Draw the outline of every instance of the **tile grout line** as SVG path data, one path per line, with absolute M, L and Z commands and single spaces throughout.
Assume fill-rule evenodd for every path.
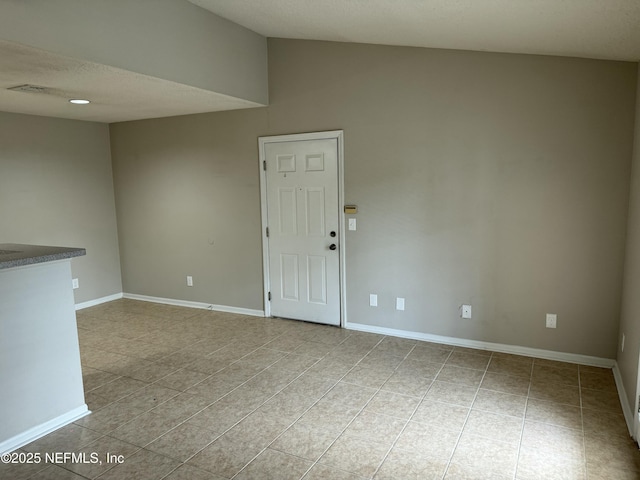
M 326 396 L 331 390 L 354 370 L 382 341 L 387 338 L 394 338 L 387 336 L 383 336 L 364 356 L 337 380 L 335 385 L 301 414 L 293 423 L 266 447 L 263 451 L 267 449 L 281 436 L 287 431 L 314 406 Z M 377 388 L 375 393 L 371 397 L 359 410 L 352 420 L 348 422 L 344 428 L 339 433 L 335 440 L 331 442 L 327 448 L 322 453 L 312 464 L 309 468 L 303 475 L 307 475 L 310 470 L 315 466 L 322 457 L 344 433 L 355 420 L 366 408 L 371 401 L 382 389 L 386 380 L 381 386 Z M 403 360 L 392 370 L 396 371 L 397 369 L 413 350 L 417 344 L 416 342 L 408 353 L 404 355 Z M 345 383 L 362 388 L 374 388 L 345 382 Z M 281 452 L 304 460 L 310 461 L 310 460 L 291 454 L 285 452 Z M 389 378 L 394 374 L 392 373 Z
M 444 479 L 448 472 L 452 462 L 454 454 L 457 449 L 463 434 L 466 425 L 472 410 L 473 405 L 476 399 L 483 381 L 488 371 L 489 366 L 493 358 L 494 353 L 492 351 L 479 383 L 473 398 L 469 407 L 469 411 L 466 416 L 458 436 L 444 472 L 442 478 Z
M 363 357 L 338 379 L 334 385 L 309 407 L 292 423 L 253 458 L 248 463 L 244 465 L 242 469 L 233 476 L 232 479 L 238 475 L 261 454 L 265 451 L 285 433 L 311 409 L 321 401 L 344 378 L 369 354 L 388 336 L 383 336 Z M 372 396 L 358 412 L 350 422 L 342 429 L 338 435 L 304 473 L 300 478 L 302 478 L 307 475 L 312 468 L 317 464 L 320 459 L 342 435 L 360 413 L 364 410 L 375 394 L 372 395 Z M 342 341 L 337 346 L 345 342 L 349 336 Z M 297 458 L 302 458 L 295 455 L 291 455 Z M 323 357 L 324 359 L 328 353 Z M 308 459 L 302 459 L 308 461 Z
M 272 445 L 281 436 L 293 426 L 299 419 L 319 402 L 339 383 L 355 368 L 359 365 L 362 360 L 368 355 L 386 338 L 394 338 L 392 337 L 384 336 L 372 347 L 369 350 L 364 356 L 337 380 L 333 387 L 330 389 L 321 397 L 309 407 L 300 415 L 296 419 L 287 429 L 280 434 L 271 442 L 247 463 L 233 478 L 246 468 L 248 465 Z M 351 421 L 347 423 L 347 424 L 339 433 L 336 439 L 332 442 L 330 444 L 322 453 L 317 460 L 312 463 L 312 464 L 303 476 L 307 474 L 319 461 L 322 457 L 344 433 L 355 420 L 366 408 L 366 407 L 377 393 L 379 393 L 384 385 L 384 384 L 377 388 L 375 393 L 371 397 L 358 412 Z M 384 462 L 388 455 L 391 449 L 396 444 L 397 440 L 404 430 L 408 424 L 410 419 L 406 421 L 405 425 L 394 441 L 391 448 L 387 452 L 385 456 L 378 466 L 378 467 L 374 473 L 375 474 Z M 448 359 L 455 350 L 453 347 L 447 356 L 447 357 L 435 376 L 431 383 L 432 383 L 445 365 Z M 420 398 L 419 404 L 415 407 L 411 417 L 412 418 L 420 404 L 425 397 L 429 390 L 428 388 L 427 390 Z M 414 349 L 418 344 L 417 342 L 405 356 L 404 355 L 403 362 Z M 309 459 L 303 458 L 296 455 L 291 454 L 284 452 L 287 455 L 293 456 L 297 458 L 301 458 L 303 460 L 310 461 Z M 403 363 L 401 362 L 398 366 L 393 369 L 396 371 L 398 367 Z M 342 343 L 347 340 L 348 337 L 340 343 Z M 356 386 L 363 387 L 365 386 L 357 385 Z M 226 431 L 220 435 L 221 437 Z M 308 369 L 312 367 L 312 364 Z M 349 385 L 355 385 L 354 383 Z M 291 383 L 296 380 L 294 379 Z M 390 392 L 391 393 L 397 393 L 395 392 Z M 305 370 L 303 374 L 307 371 Z M 265 403 L 269 401 L 268 399 Z M 233 428 L 232 426 L 229 430 Z M 320 361 L 321 359 L 317 360 Z
M 294 379 L 273 395 L 267 399 L 259 406 L 251 412 L 242 418 L 237 422 L 226 430 L 217 436 L 210 442 L 197 452 L 189 457 L 183 462 L 181 464 L 185 464 L 196 455 L 213 443 L 249 416 L 254 413 L 265 404 L 273 398 L 279 393 L 303 375 L 310 369 L 319 362 L 323 359 L 327 357 L 328 353 L 319 358 L 312 364 L 304 370 L 296 377 Z M 169 430 L 145 445 L 144 447 L 139 447 L 135 454 L 142 450 L 151 451 L 146 449 L 146 447 L 162 436 L 166 434 L 184 424 L 190 419 L 204 410 L 208 408 L 233 392 L 252 379 L 259 375 L 279 361 L 282 358 L 276 360 L 270 364 L 262 370 L 240 384 L 226 394 L 221 397 L 184 420 Z M 295 420 L 287 429 L 287 430 L 296 422 L 311 408 L 319 402 L 330 391 L 346 376 L 370 353 L 388 336 L 383 336 L 374 346 L 370 348 L 368 352 L 352 367 L 343 375 L 336 382 L 332 388 L 330 389 Z M 242 357 L 235 360 L 225 368 L 227 368 L 232 365 L 238 362 L 243 358 L 250 355 L 256 351 L 264 347 L 266 344 L 262 345 L 259 345 L 253 350 L 247 353 Z M 112 403 L 122 400 L 131 396 L 147 387 L 147 386 L 155 384 L 160 381 L 163 377 L 139 389 L 126 396 L 119 399 Z M 134 417 L 123 425 L 129 423 L 145 413 L 165 403 L 174 398 L 182 393 L 185 393 L 185 391 L 181 391 L 180 393 L 151 409 L 144 412 Z M 239 340 L 235 340 L 229 344 L 221 347 L 215 350 L 203 358 L 216 354 L 214 353 L 236 342 L 241 339 L 237 339 Z M 209 378 L 225 369 L 222 369 L 216 372 L 215 372 L 199 382 L 188 388 L 191 388 L 205 381 Z M 249 462 L 245 465 L 241 471 L 258 456 L 272 444 L 276 440 L 274 440 L 266 447 L 260 452 Z M 352 334 L 346 337 L 339 343 L 332 347 L 334 348 L 343 343 L 354 335 Z M 341 435 L 355 419 L 355 417 L 344 429 L 340 434 Z M 105 434 L 101 432 L 97 432 L 104 436 L 108 436 L 113 430 Z M 285 333 L 282 333 L 270 340 L 271 342 Z M 294 352 L 281 352 L 284 353 L 283 357 Z M 358 412 L 358 416 L 366 406 L 366 405 Z M 181 351 L 189 347 L 188 346 L 180 349 L 177 351 Z M 126 377 L 126 375 L 122 375 L 118 378 Z M 411 349 L 415 348 L 415 344 Z M 276 439 L 281 435 L 280 433 Z M 88 428 L 87 426 L 82 428 Z M 236 475 L 240 473 L 239 471 Z M 404 356 L 406 357 L 408 354 Z M 133 445 L 137 447 L 137 445 Z M 327 452 L 325 451 L 323 454 Z M 180 467 L 178 466 L 176 469 Z
M 581 368 L 578 364 L 578 384 L 580 404 L 580 413 L 582 432 L 582 447 L 584 458 L 583 463 L 585 478 L 586 480 L 589 476 L 589 469 L 587 460 L 586 449 L 586 437 L 584 425 L 583 406 L 583 400 L 582 395 L 583 391 L 582 389 L 581 372 Z
M 254 413 L 289 386 L 298 379 L 319 362 L 327 356 L 326 355 L 322 357 L 315 360 L 317 361 L 310 365 L 302 371 L 302 372 L 274 394 L 268 398 L 255 409 L 243 417 L 231 426 L 215 437 L 214 439 L 199 450 L 187 458 L 187 459 L 181 463 L 185 464 L 206 448 L 212 444 L 223 436 L 244 420 Z M 181 423 L 174 428 L 186 423 L 192 418 L 216 403 L 223 398 L 231 394 L 231 393 L 262 373 L 279 361 L 280 359 L 270 364 L 262 370 L 251 377 L 241 384 L 236 387 L 232 390 L 207 406 L 187 418 Z M 266 448 L 263 450 L 244 466 L 243 469 L 265 450 Z M 233 364 L 242 359 L 239 359 L 232 363 Z M 254 352 L 250 352 L 246 355 L 249 355 Z M 241 472 L 237 472 L 236 475 L 239 473 Z
M 522 429 L 520 435 L 520 439 L 518 445 L 518 449 L 516 461 L 516 468 L 514 474 L 514 479 L 517 479 L 518 472 L 520 460 L 520 456 L 522 448 L 522 442 L 524 435 L 524 431 L 526 423 L 526 419 L 530 396 L 533 378 L 533 372 L 535 364 L 535 358 L 533 359 L 529 378 L 529 383 L 526 396 L 524 409 L 524 413 L 522 419 Z
M 116 376 L 117 377 L 87 391 L 86 390 L 85 394 L 92 392 L 101 387 L 112 383 L 123 378 L 129 378 L 140 381 L 144 381 L 150 385 L 154 384 L 172 374 L 187 367 L 184 366 L 184 365 L 172 372 L 151 382 L 145 380 L 137 379 L 125 373 L 116 373 L 94 367 L 87 365 L 83 365 L 85 366 L 101 372 L 108 373 Z M 98 349 L 108 353 L 115 354 L 133 359 L 147 361 L 151 363 L 151 365 L 163 365 L 158 362 L 168 357 L 181 352 L 198 343 L 205 340 L 200 340 L 183 347 L 179 347 L 176 351 L 164 356 L 157 360 L 151 361 L 143 357 L 137 357 L 108 350 Z M 219 351 L 238 341 L 237 339 L 231 342 L 214 350 L 206 355 L 198 356 L 202 358 L 207 358 Z M 146 386 L 132 392 L 109 403 L 104 407 L 122 400 L 132 395 L 146 387 Z M 190 388 L 206 380 L 208 377 L 193 385 Z M 223 369 L 221 369 L 209 375 L 209 377 L 217 373 Z M 236 359 L 225 368 L 234 363 L 241 359 Z M 244 355 L 246 356 L 254 352 L 254 350 Z M 185 365 L 188 365 L 195 362 L 195 360 Z M 157 345 L 153 343 L 149 343 L 149 345 Z M 199 372 L 203 374 L 207 372 Z M 257 347 L 256 350 L 260 348 L 262 347 Z M 136 371 L 141 369 L 136 369 Z
M 135 453 L 137 453 L 141 450 L 151 451 L 145 448 L 162 436 L 172 431 L 182 425 L 188 422 L 187 421 L 211 406 L 237 389 L 269 368 L 280 360 L 280 358 L 270 364 L 262 370 L 246 380 L 224 395 L 210 404 L 204 407 L 173 427 L 169 430 L 158 437 L 153 439 L 152 441 L 139 448 Z M 189 457 L 183 462 L 175 459 L 171 457 L 166 457 L 177 461 L 183 464 L 184 464 L 192 458 L 217 440 L 223 435 L 233 428 L 242 421 L 257 410 L 281 391 L 296 380 L 308 370 L 321 360 L 321 359 L 325 357 L 322 357 L 308 367 L 288 384 L 280 390 L 266 400 L 261 405 L 251 412 L 245 416 L 240 419 L 240 420 L 223 432 L 215 437 L 212 441 L 208 443 L 194 454 Z M 167 402 L 181 394 L 186 392 L 182 390 L 180 393 L 151 409 L 146 411 L 126 422 L 122 425 L 129 423 L 142 415 Z M 258 346 L 257 348 L 249 352 L 242 357 L 234 361 L 225 368 L 234 364 L 241 360 L 243 358 L 258 350 L 264 346 Z M 189 388 L 190 388 L 203 382 L 208 378 L 224 370 L 223 368 Z M 142 388 L 133 392 L 129 395 L 116 401 L 124 400 L 123 399 L 133 395 L 146 387 L 146 386 Z M 213 352 L 208 355 L 212 355 L 216 352 L 224 348 L 229 345 L 224 345 L 226 346 L 221 347 Z M 108 436 L 114 429 L 109 432 L 105 434 L 101 432 L 96 432 L 101 434 L 104 436 Z M 148 385 L 152 385 L 157 382 L 153 382 Z M 234 341 L 229 344 L 230 345 L 236 342 Z M 287 353 L 285 352 L 281 352 L 286 354 L 282 356 L 284 357 Z M 137 447 L 139 445 L 132 444 Z M 119 425 L 116 429 L 121 427 Z M 82 428 L 88 428 L 87 426 Z M 273 339 L 278 338 L 277 336 Z M 150 451 L 154 454 L 155 452 Z M 115 436 L 111 438 L 116 438 Z M 124 443 L 129 443 L 128 441 Z M 158 379 L 157 381 L 162 380 Z M 279 336 L 283 334 L 277 335 Z M 177 469 L 180 465 L 178 465 Z M 107 472 L 103 472 L 102 474 Z
M 110 434 L 119 427 L 131 422 L 145 413 L 146 413 L 176 397 L 185 391 L 180 391 L 179 393 L 150 409 L 145 411 L 140 414 L 133 417 L 128 421 L 112 430 L 108 431 L 107 433 L 101 432 L 85 426 L 77 424 L 73 421 L 72 424 L 85 429 L 93 431 L 99 434 L 100 436 L 92 442 L 86 445 L 79 448 L 80 449 L 86 448 L 98 441 L 106 437 L 115 439 L 124 443 L 131 445 L 137 449 L 129 456 L 137 455 L 141 450 L 146 450 L 145 447 L 157 439 L 157 438 L 153 440 L 144 446 L 140 446 L 120 439 L 116 437 L 111 436 Z M 137 393 L 152 385 L 154 385 L 163 378 L 176 372 L 175 371 L 162 377 L 153 382 L 149 382 L 145 381 L 146 385 L 112 402 L 111 402 L 103 407 L 102 408 L 112 405 L 127 398 L 131 397 Z M 125 374 L 126 375 L 114 374 L 118 375 L 117 378 L 111 380 L 99 386 L 87 391 L 85 394 L 90 392 L 100 387 L 111 383 L 119 379 L 126 378 L 136 379 Z M 65 467 L 66 463 L 61 464 L 54 464 L 59 467 L 71 472 L 76 475 L 82 476 L 84 478 L 88 478 L 83 475 L 73 471 Z M 99 476 L 103 475 L 110 471 L 118 465 L 114 465 L 110 468 L 109 468 L 103 472 L 101 472 Z M 109 372 L 92 367 L 86 366 L 89 368 L 103 372 L 113 374 L 113 372 Z M 183 422 L 168 430 L 165 434 L 173 430 L 184 423 Z M 119 355 L 128 356 L 115 352 L 111 352 L 107 350 L 103 350 L 107 353 L 115 353 Z M 146 359 L 139 357 L 132 357 L 137 359 L 146 360 Z M 187 347 L 183 347 L 176 351 L 180 351 Z M 150 363 L 153 364 L 157 364 L 157 360 Z M 176 460 L 170 457 L 166 457 L 172 460 Z M 144 381 L 143 379 L 138 381 Z M 177 371 L 181 369 L 175 370 Z M 98 411 L 102 409 L 98 409 Z M 162 385 L 159 386 L 163 387 Z
M 374 472 L 371 476 L 372 478 L 377 474 L 384 463 L 402 435 L 408 426 L 415 414 L 426 397 L 437 377 L 440 373 L 453 353 L 455 346 L 449 353 L 441 366 L 431 382 L 430 386 L 420 398 L 420 400 L 405 423 L 403 427 L 396 437 L 391 446 Z M 413 351 L 417 345 L 416 343 L 411 351 Z
M 417 405 L 413 410 L 409 418 L 405 423 L 402 429 L 393 442 L 391 447 L 387 451 L 384 457 L 375 470 L 374 475 L 378 472 L 390 454 L 397 442 L 400 436 L 405 430 L 410 421 L 414 418 L 417 410 L 424 400 L 431 389 L 433 384 L 451 356 L 455 349 L 452 349 L 443 363 L 438 370 L 426 391 L 422 396 L 418 397 L 419 401 Z M 285 430 L 286 433 L 300 418 L 321 400 L 326 397 L 327 394 L 334 389 L 337 384 L 341 382 L 348 383 L 344 380 L 347 375 L 353 371 L 355 367 L 361 363 L 377 346 L 387 338 L 395 338 L 393 337 L 383 336 L 363 357 L 335 382 L 333 386 L 326 392 L 312 405 L 308 408 L 294 421 Z M 302 371 L 299 375 L 273 395 L 268 398 L 257 408 L 234 424 L 234 425 L 218 436 L 204 447 L 197 452 L 194 456 L 244 420 L 250 415 L 254 413 L 281 392 L 303 375 L 310 369 L 324 358 L 328 358 L 326 353 L 323 357 L 317 358 L 315 362 Z M 516 463 L 515 475 L 517 478 L 520 458 L 522 447 L 522 442 L 524 435 L 524 424 L 526 421 L 526 414 L 531 398 L 530 398 L 532 387 L 533 370 L 534 370 L 538 359 L 534 358 L 531 369 L 525 402 L 525 410 L 522 422 L 523 422 L 523 429 L 520 434 L 520 440 L 518 446 L 517 462 Z M 271 363 L 262 370 L 240 384 L 224 395 L 202 409 L 192 415 L 171 429 L 159 436 L 159 438 L 181 425 L 185 423 L 191 418 L 233 392 L 245 384 L 249 381 L 267 370 L 280 360 L 293 352 L 281 352 L 285 355 L 274 362 Z M 445 471 L 445 476 L 451 465 L 453 454 L 457 448 L 464 429 L 467 424 L 473 406 L 478 396 L 482 383 L 488 372 L 491 359 L 495 358 L 495 352 L 491 352 L 489 362 L 483 373 L 480 384 L 477 388 L 470 407 L 469 412 L 466 417 L 452 454 L 451 455 Z M 578 385 L 580 405 L 580 409 L 582 433 L 582 447 L 584 458 L 585 475 L 587 471 L 586 454 L 586 438 L 584 428 L 584 412 L 581 380 L 580 376 L 581 368 L 582 367 L 578 366 Z M 104 406 L 106 406 L 113 404 L 133 396 L 147 387 L 152 385 L 165 386 L 158 384 L 163 379 L 186 367 L 182 367 L 168 374 L 151 382 L 145 382 L 147 385 Z M 365 409 L 378 392 L 382 390 L 383 383 L 369 399 L 350 422 L 342 429 L 338 435 L 338 438 L 345 433 L 345 432 L 355 420 Z M 177 389 L 178 394 L 166 400 L 160 404 L 133 418 L 124 424 L 128 423 L 139 417 L 141 415 L 148 412 L 169 401 L 179 395 L 185 393 L 185 390 Z M 260 345 L 250 352 L 246 353 L 243 357 L 235 360 L 225 368 L 238 362 L 243 358 L 260 349 L 265 348 L 270 348 L 265 345 Z M 282 432 L 264 449 L 249 462 L 240 470 L 242 471 L 263 452 L 273 444 L 284 432 Z M 408 356 L 421 342 L 418 342 L 413 345 L 400 364 L 393 369 L 394 374 L 398 370 L 399 366 L 406 360 Z M 311 467 L 305 472 L 305 476 L 316 464 L 319 464 L 319 460 L 336 441 L 336 438 L 316 461 L 312 463 Z M 213 374 L 209 375 L 204 379 L 189 387 L 190 388 L 202 383 L 224 369 L 220 369 Z M 121 378 L 136 378 L 126 375 L 118 374 L 118 377 L 107 382 L 101 386 L 108 384 Z M 101 438 L 107 437 L 112 431 L 105 434 L 101 432 L 97 432 L 101 436 L 93 442 L 97 442 Z M 269 341 L 276 340 L 286 334 L 283 331 Z M 176 469 L 185 464 L 190 459 L 194 457 L 192 456 L 183 462 L 178 460 L 179 464 Z M 195 312 L 193 316 L 180 320 L 185 320 L 197 317 L 201 314 Z M 352 336 L 348 336 L 339 343 L 332 346 L 335 348 Z M 141 450 L 150 451 L 145 449 L 149 444 L 144 447 L 140 447 L 134 446 L 138 448 L 136 454 Z M 189 346 L 178 348 L 177 352 L 173 352 L 172 354 L 176 353 L 180 351 L 186 350 Z M 120 355 L 125 355 L 107 350 L 104 352 Z M 155 364 L 159 365 L 158 360 L 150 361 L 151 365 Z M 226 345 L 206 355 L 212 355 L 221 348 L 225 348 Z M 112 373 L 113 372 L 108 372 L 88 366 L 88 368 L 92 368 L 96 370 L 108 373 Z M 100 387 L 95 387 L 92 389 L 85 392 L 87 393 L 91 392 Z M 164 317 L 158 318 L 166 323 L 167 319 Z M 164 478 L 171 474 L 175 469 L 162 477 Z M 196 466 L 197 470 L 207 471 Z M 78 425 L 80 427 L 89 429 L 91 428 Z M 297 455 L 288 454 L 300 459 Z M 106 473 L 106 471 L 99 474 L 102 475 Z M 242 339 L 237 339 L 233 342 L 241 340 Z M 151 443 L 157 439 L 155 439 L 148 443 Z M 164 387 L 168 389 L 173 387 Z M 150 343 L 151 346 L 156 344 Z M 141 358 L 142 361 L 147 359 Z M 161 343 L 157 345 L 165 345 Z M 162 357 L 170 356 L 171 354 Z M 239 471 L 236 475 L 240 473 Z
M 115 430 L 120 427 L 129 423 L 144 414 L 160 406 L 181 394 L 186 393 L 186 391 L 179 391 L 179 393 L 155 406 L 148 410 L 139 414 L 132 418 L 128 421 L 122 424 L 106 433 L 103 433 L 103 435 L 107 435 Z M 234 391 L 245 383 L 261 373 L 273 364 L 269 364 L 267 367 L 245 381 L 240 384 L 224 395 L 203 408 L 186 419 L 185 421 L 209 407 Z M 148 387 L 155 384 L 159 381 L 164 377 L 153 382 L 150 382 L 146 385 L 115 401 L 110 404 L 105 406 L 106 407 L 133 396 Z M 191 388 L 202 383 L 211 377 L 222 371 L 232 365 L 236 363 L 240 360 L 245 356 L 249 355 L 261 347 L 257 347 L 256 349 L 248 353 L 242 357 L 234 361 L 222 369 L 215 372 L 199 382 L 188 388 Z M 124 375 L 120 378 L 132 378 Z M 185 422 L 181 422 L 180 424 L 176 425 L 176 427 L 180 425 Z M 217 351 L 226 347 L 226 346 L 216 350 Z M 88 428 L 92 430 L 90 427 L 83 427 Z M 211 353 L 212 355 L 215 351 Z
M 183 461 L 181 460 L 177 460 L 171 457 L 166 457 L 178 461 L 180 464 L 170 472 L 161 479 L 165 478 L 170 475 L 183 465 L 187 465 L 187 462 L 216 441 L 260 408 L 297 379 L 322 359 L 322 357 L 308 367 L 288 384 L 269 398 L 265 400 L 262 404 L 224 431 L 216 436 L 209 442 L 196 452 Z M 188 420 L 192 418 L 216 403 L 220 400 L 225 397 L 265 371 L 283 358 L 293 352 L 286 352 L 282 351 L 284 354 L 282 358 L 276 360 L 260 371 L 215 401 L 199 410 L 171 429 L 161 435 L 143 447 L 140 447 L 143 449 L 158 439 L 182 425 L 186 424 Z M 226 367 L 225 368 L 236 363 L 245 357 L 264 347 L 264 345 L 262 345 L 233 362 Z M 206 378 L 190 387 L 191 388 L 207 380 L 207 379 L 224 370 L 224 368 L 210 375 Z M 188 465 L 193 468 L 198 468 L 205 472 L 212 473 L 208 471 L 192 465 Z M 212 352 L 207 356 L 212 355 L 217 351 L 227 346 L 225 346 Z M 272 341 L 284 334 L 280 334 L 270 341 Z M 184 391 L 180 393 L 186 393 Z M 231 345 L 233 342 L 228 345 Z
M 227 433 L 236 426 L 244 420 L 249 416 L 254 413 L 276 396 L 298 379 L 314 366 L 326 357 L 328 353 L 318 359 L 317 357 L 315 362 L 307 367 L 300 373 L 288 383 L 258 406 L 257 408 L 253 410 L 248 414 L 243 417 L 235 423 L 230 427 L 217 436 L 217 437 L 195 453 L 189 457 L 182 463 L 184 464 L 194 457 L 203 450 Z M 276 363 L 282 359 L 278 359 L 253 376 L 242 383 L 229 392 L 207 406 L 192 415 L 186 419 L 181 423 L 174 428 L 187 422 L 187 421 L 211 406 L 237 389 L 252 379 L 256 377 L 265 371 Z M 299 417 L 295 420 L 292 424 L 294 423 L 312 407 L 320 401 L 333 387 L 331 387 L 327 392 L 315 402 Z M 348 335 L 339 343 L 332 347 L 334 348 L 341 344 L 353 335 Z M 263 452 L 267 448 L 265 448 L 249 462 L 248 461 L 247 465 Z M 284 357 L 294 352 L 281 352 L 286 354 L 282 357 Z M 348 374 L 351 369 L 348 370 L 341 378 Z M 233 362 L 232 364 L 240 360 L 245 357 L 241 357 L 241 358 Z M 278 338 L 281 335 L 279 335 L 270 341 L 272 341 Z M 256 350 L 248 353 L 245 356 L 249 355 Z M 261 346 L 256 349 L 257 350 L 265 346 Z M 270 445 L 274 442 L 273 441 L 268 444 Z M 337 384 L 340 380 L 335 383 Z M 289 429 L 291 425 L 287 429 Z

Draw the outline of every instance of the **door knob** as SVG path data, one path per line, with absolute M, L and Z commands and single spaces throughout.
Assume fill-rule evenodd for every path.
M 335 231 L 331 231 L 330 234 L 331 237 L 335 237 L 336 236 L 336 232 Z
M 329 247 L 330 250 L 336 250 L 337 247 L 336 244 L 331 244 Z

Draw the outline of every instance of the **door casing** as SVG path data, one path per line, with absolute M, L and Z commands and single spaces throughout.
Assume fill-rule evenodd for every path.
M 270 302 L 268 296 L 271 289 L 269 271 L 269 242 L 266 234 L 268 223 L 267 207 L 266 174 L 263 165 L 266 159 L 265 152 L 265 146 L 269 143 L 292 142 L 310 140 L 337 139 L 338 185 L 339 225 L 339 247 L 338 252 L 339 256 L 340 310 L 340 326 L 344 327 L 346 323 L 346 290 L 345 253 L 346 247 L 345 236 L 345 218 L 343 210 L 344 202 L 344 163 L 343 130 L 334 131 L 318 132 L 259 137 L 259 159 L 261 202 L 262 245 L 263 267 L 263 296 L 265 316 L 270 318 L 271 314 Z
M 633 410 L 633 432 L 631 432 L 632 437 L 638 442 L 640 437 L 640 355 L 639 357 L 638 365 L 637 384 L 635 398 L 635 404 Z

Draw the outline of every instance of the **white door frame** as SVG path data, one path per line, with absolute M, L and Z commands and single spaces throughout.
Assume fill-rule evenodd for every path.
M 265 147 L 267 143 L 292 142 L 311 140 L 337 139 L 338 185 L 339 225 L 339 270 L 340 312 L 340 326 L 344 328 L 346 323 L 345 260 L 346 243 L 345 238 L 345 218 L 343 209 L 344 203 L 344 163 L 343 130 L 330 131 L 259 137 L 259 157 L 261 204 L 263 275 L 264 311 L 267 318 L 271 316 L 270 302 L 268 296 L 270 289 L 269 262 L 269 245 L 266 230 L 268 223 L 267 207 L 266 174 L 263 165 L 266 160 Z
M 640 405 L 640 356 L 639 356 L 637 380 L 637 385 L 634 399 L 635 399 L 633 410 L 633 426 L 631 435 L 638 443 L 640 436 L 640 411 L 639 413 Z

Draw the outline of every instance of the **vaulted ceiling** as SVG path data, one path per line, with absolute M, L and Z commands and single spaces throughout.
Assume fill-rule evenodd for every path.
M 267 37 L 294 38 L 452 49 L 581 57 L 601 59 L 640 61 L 640 0 L 267 0 L 189 0 L 193 3 Z
M 113 0 L 97 3 L 80 0 L 31 0 L 8 0 L 0 5 L 0 111 L 108 122 L 254 107 L 266 104 L 266 37 L 291 38 L 499 52 L 553 55 L 637 62 L 640 58 L 640 0 L 230 0 Z M 46 87 L 41 93 L 6 90 L 25 83 Z M 66 101 L 72 97 L 91 98 L 90 106 L 75 107 Z M 215 77 L 221 72 L 230 72 L 225 79 Z M 194 67 L 191 77 L 181 74 Z

